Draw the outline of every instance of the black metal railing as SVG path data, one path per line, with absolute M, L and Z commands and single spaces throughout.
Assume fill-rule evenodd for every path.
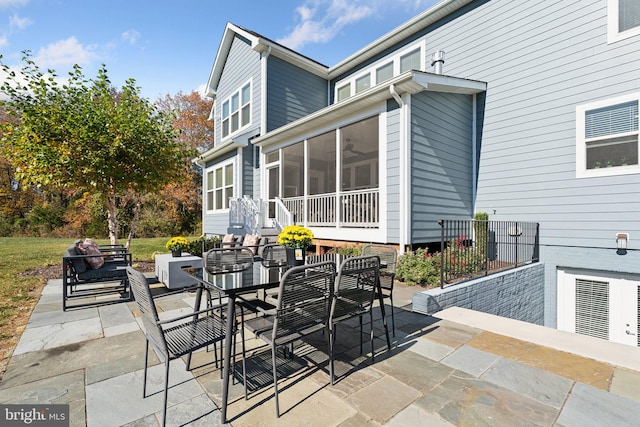
M 511 221 L 453 220 L 438 220 L 441 227 L 441 248 L 440 252 L 441 262 L 441 287 L 454 281 L 481 276 L 539 261 L 539 223 Z

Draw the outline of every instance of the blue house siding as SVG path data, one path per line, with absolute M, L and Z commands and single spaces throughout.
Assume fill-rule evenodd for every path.
M 398 104 L 392 100 L 387 101 L 387 109 L 386 118 L 387 122 L 386 147 L 386 187 L 387 201 L 386 205 L 387 219 L 387 241 L 384 243 L 396 243 L 400 241 L 399 229 L 400 219 L 400 174 L 401 170 L 400 165 L 400 130 L 401 110 Z
M 221 144 L 223 140 L 221 131 L 222 123 L 221 119 L 223 102 L 242 87 L 246 83 L 251 79 L 252 85 L 251 126 L 242 132 L 244 133 L 260 127 L 261 89 L 261 77 L 260 54 L 252 49 L 250 41 L 236 34 L 225 63 L 224 69 L 221 75 L 216 96 L 215 113 L 215 132 L 216 144 Z
M 470 219 L 473 215 L 472 194 L 472 122 L 473 109 L 471 96 L 430 92 L 420 92 L 411 98 L 411 191 L 411 243 L 424 243 L 440 241 L 440 229 L 437 222 L 441 217 Z
M 267 60 L 267 98 L 266 102 L 267 132 L 275 129 L 327 106 L 327 80 L 301 69 L 274 56 L 269 56 Z
M 492 1 L 477 7 L 455 21 L 441 26 L 426 36 L 428 45 L 439 45 L 447 52 L 446 74 L 489 82 L 485 107 L 476 211 L 496 212 L 492 219 L 541 221 L 541 244 L 565 244 L 569 239 L 573 244 L 592 247 L 610 247 L 615 231 L 638 230 L 640 175 L 576 179 L 575 125 L 577 105 L 639 90 L 636 76 L 640 74 L 640 40 L 637 36 L 608 46 L 606 40 L 607 1 L 537 2 L 516 2 Z M 495 25 L 497 15 L 504 22 L 510 25 Z
M 630 248 L 637 247 L 633 236 L 640 236 L 640 174 L 604 177 L 576 178 L 576 106 L 640 91 L 638 80 L 640 73 L 640 36 L 632 37 L 607 45 L 607 0 L 520 2 L 500 1 L 478 2 L 459 18 L 435 27 L 425 37 L 428 46 L 438 46 L 447 52 L 444 74 L 489 82 L 482 115 L 479 168 L 475 211 L 489 212 L 491 220 L 519 220 L 540 222 L 541 261 L 545 263 L 545 325 L 555 327 L 557 323 L 557 267 L 583 268 L 613 272 L 638 273 L 638 254 L 632 250 L 625 256 L 616 255 L 616 232 L 627 232 L 631 234 Z

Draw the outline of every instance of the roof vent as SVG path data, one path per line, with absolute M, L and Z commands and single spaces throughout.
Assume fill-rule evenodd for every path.
M 443 72 L 443 66 L 445 59 L 445 52 L 441 50 L 438 50 L 432 54 L 431 66 L 435 67 L 434 68 L 434 73 L 437 74 L 442 74 Z

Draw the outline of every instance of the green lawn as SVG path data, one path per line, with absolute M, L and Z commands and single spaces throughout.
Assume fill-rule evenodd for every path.
M 41 267 L 58 265 L 61 269 L 63 252 L 69 245 L 73 243 L 73 239 L 48 238 L 14 238 L 0 237 L 0 347 L 4 351 L 7 347 L 3 341 L 12 339 L 21 332 L 22 322 L 19 318 L 31 312 L 40 295 L 41 289 L 46 284 L 43 278 L 35 276 L 24 276 L 20 274 Z M 132 252 L 134 265 L 136 260 L 152 260 L 156 252 L 164 253 L 168 252 L 164 246 L 168 237 L 137 239 L 132 240 L 130 251 Z M 97 240 L 98 244 L 108 243 L 108 240 Z M 8 355 L 2 354 L 2 360 Z M 125 239 L 119 242 L 126 243 Z

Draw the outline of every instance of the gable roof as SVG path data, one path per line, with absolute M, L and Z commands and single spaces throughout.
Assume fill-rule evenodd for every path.
M 219 46 L 209 79 L 207 85 L 207 96 L 214 98 L 216 94 L 218 84 L 234 39 L 236 35 L 243 37 L 250 41 L 252 49 L 260 53 L 265 52 L 276 56 L 290 63 L 326 79 L 328 78 L 328 67 L 253 31 L 251 31 L 228 22 L 225 28 L 222 40 Z

